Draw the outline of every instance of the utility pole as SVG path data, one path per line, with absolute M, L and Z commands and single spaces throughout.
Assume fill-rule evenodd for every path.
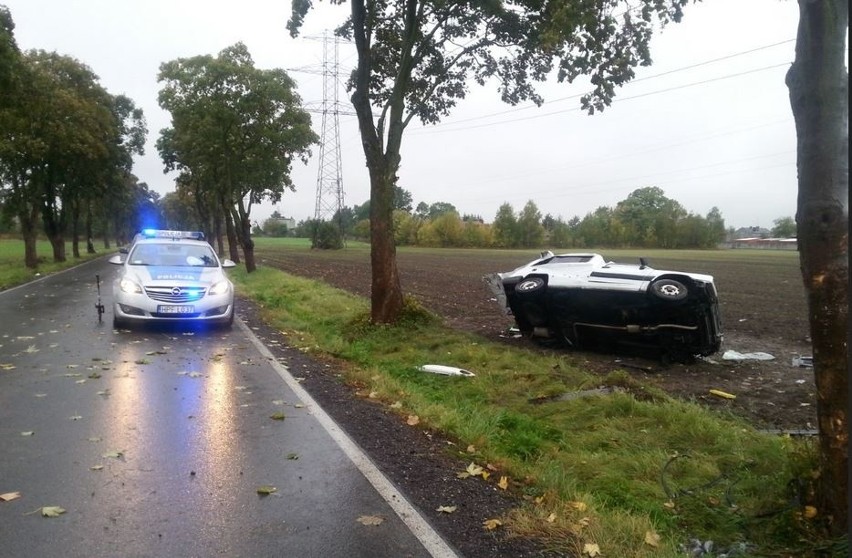
M 323 98 L 318 107 L 315 103 L 305 103 L 304 110 L 321 115 L 321 129 L 314 218 L 319 221 L 330 220 L 336 215 L 341 216 L 340 211 L 344 206 L 344 196 L 341 154 L 339 115 L 356 116 L 354 109 L 342 107 L 339 100 L 340 80 L 339 45 L 348 41 L 332 36 L 326 31 L 322 37 L 304 37 L 311 40 L 323 40 L 323 59 L 321 68 L 301 68 L 294 71 L 318 74 L 323 76 Z M 342 220 L 337 222 L 342 234 Z

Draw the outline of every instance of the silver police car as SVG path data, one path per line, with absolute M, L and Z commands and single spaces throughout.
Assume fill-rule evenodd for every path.
M 109 259 L 110 264 L 122 266 L 113 283 L 114 307 L 113 305 L 114 327 L 121 328 L 135 323 L 162 322 L 204 322 L 230 327 L 234 318 L 234 288 L 222 269 L 236 266 L 233 261 L 226 259 L 220 260 L 201 232 L 160 230 L 147 229 L 138 235 L 130 249 Z

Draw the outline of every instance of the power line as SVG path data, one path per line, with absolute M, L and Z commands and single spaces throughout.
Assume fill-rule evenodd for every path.
M 627 97 L 622 97 L 613 99 L 613 103 L 621 102 L 700 85 L 722 80 L 729 79 L 776 68 L 784 66 L 788 66 L 790 62 L 783 63 L 750 70 L 733 74 L 729 74 L 696 82 L 671 87 L 650 92 Z M 457 132 L 463 130 L 471 130 L 499 125 L 536 119 L 583 110 L 582 107 L 573 107 L 567 109 L 555 111 L 518 118 L 499 121 L 461 128 L 445 129 L 438 130 L 430 129 L 419 129 L 412 132 L 413 135 L 421 135 L 436 134 L 448 132 Z M 451 126 L 460 122 L 446 123 L 446 125 Z M 577 95 L 569 98 L 578 98 L 583 95 Z
M 637 83 L 688 70 L 726 60 L 775 47 L 795 41 L 795 39 L 786 40 L 738 52 L 652 75 L 634 79 L 628 83 L 632 84 Z M 447 126 L 452 126 L 463 123 L 485 119 L 521 111 L 541 108 L 534 105 L 508 109 L 484 115 L 448 122 L 440 123 L 430 127 L 429 131 L 415 131 L 421 133 L 429 133 L 436 128 Z M 544 102 L 542 106 L 564 101 L 578 99 L 586 93 L 582 93 L 559 98 Z M 740 73 L 695 83 L 700 84 L 712 81 L 743 75 L 750 72 Z M 544 115 L 535 115 L 530 118 L 537 118 L 560 113 L 552 112 Z M 559 112 L 573 112 L 582 109 L 576 107 Z M 517 121 L 517 119 L 488 124 L 492 125 L 500 123 Z M 616 99 L 612 102 L 631 99 L 635 97 Z M 750 71 L 755 72 L 762 71 L 769 68 L 761 68 Z M 680 86 L 687 87 L 691 85 Z

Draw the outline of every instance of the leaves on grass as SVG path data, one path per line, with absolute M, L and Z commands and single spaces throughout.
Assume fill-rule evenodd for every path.
M 654 547 L 658 547 L 661 539 L 660 535 L 653 531 L 646 531 L 644 539 L 645 544 Z
M 494 530 L 503 525 L 501 520 L 494 518 L 496 519 L 489 519 L 484 521 L 483 524 L 484 528 L 489 531 Z
M 0 494 L 0 501 L 8 502 L 22 497 L 20 492 L 10 492 L 8 493 Z
M 466 450 L 469 453 L 476 453 L 476 449 L 474 445 L 472 444 L 468 446 Z
M 581 501 L 573 501 L 575 502 L 570 502 L 570 506 L 574 508 L 576 510 L 580 512 L 584 512 L 586 511 L 588 507 L 586 503 Z
M 803 517 L 806 519 L 812 519 L 816 517 L 818 513 L 817 507 L 806 505 L 803 512 Z
M 363 515 L 356 520 L 363 525 L 368 526 L 377 526 L 384 522 L 384 518 L 377 516 Z
M 269 485 L 262 485 L 256 489 L 257 494 L 262 496 L 266 496 L 277 492 L 277 487 Z
M 282 421 L 285 420 L 286 416 L 284 413 L 279 411 L 271 415 L 270 416 L 271 419 L 276 420 Z
M 509 484 L 507 476 L 501 476 L 497 486 L 503 490 L 507 490 Z
M 409 415 L 406 422 L 409 426 L 415 426 L 419 424 L 420 420 L 419 416 L 415 415 Z
M 600 549 L 598 544 L 594 543 L 586 543 L 583 548 L 582 554 L 591 557 L 589 558 L 594 558 L 601 555 Z
M 43 517 L 54 518 L 66 512 L 66 510 L 58 506 L 45 506 L 40 509 L 41 514 Z
M 453 513 L 457 510 L 457 506 L 439 506 L 436 510 L 437 512 L 446 513 L 448 514 Z
M 550 523 L 554 523 L 557 517 L 558 516 L 554 513 L 551 513 L 546 519 L 547 522 Z

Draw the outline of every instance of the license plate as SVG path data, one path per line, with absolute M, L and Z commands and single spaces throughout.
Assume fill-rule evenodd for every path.
M 194 313 L 194 306 L 180 305 L 159 305 L 157 312 L 163 314 L 187 314 Z

